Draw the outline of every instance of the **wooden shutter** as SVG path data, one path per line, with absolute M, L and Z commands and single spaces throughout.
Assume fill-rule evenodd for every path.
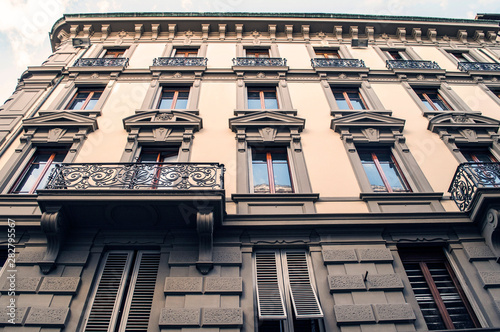
M 142 332 L 147 332 L 152 305 L 158 270 L 160 259 L 160 253 L 152 251 L 140 251 L 137 256 L 132 277 L 121 325 L 120 332 L 127 332 L 131 331 Z
M 127 278 L 133 255 L 133 251 L 112 251 L 107 253 L 102 264 L 97 282 L 97 286 L 94 292 L 94 297 L 91 309 L 90 308 L 84 332 L 93 332 L 114 331 L 117 321 L 121 300 L 123 296 L 124 289 L 127 283 Z
M 277 263 L 277 257 L 276 252 L 256 252 L 255 254 L 257 286 L 257 295 L 259 319 L 286 319 L 286 313 L 284 307 L 282 288 L 280 284 L 280 276 Z
M 285 278 L 288 282 L 291 297 L 295 313 L 296 319 L 314 319 L 323 317 L 323 313 L 319 304 L 318 299 L 311 282 L 308 264 L 306 254 L 307 253 L 303 252 L 285 251 L 286 261 L 286 268 L 283 269 L 287 275 Z

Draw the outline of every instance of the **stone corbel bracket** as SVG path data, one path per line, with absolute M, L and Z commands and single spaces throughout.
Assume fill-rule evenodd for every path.
M 39 263 L 39 267 L 43 274 L 47 274 L 56 267 L 56 262 L 64 235 L 65 231 L 65 225 L 63 217 L 59 207 L 50 209 L 43 213 L 41 219 L 41 228 L 47 239 L 47 249 L 44 258 Z
M 495 208 L 491 208 L 487 213 L 482 225 L 481 230 L 482 236 L 484 237 L 485 241 L 497 258 L 498 263 L 500 260 L 500 230 L 498 226 L 500 218 L 500 206 Z
M 214 217 L 213 212 L 211 208 L 201 209 L 197 214 L 197 229 L 199 240 L 199 253 L 198 260 L 196 264 L 197 269 L 204 275 L 213 269 L 213 239 Z

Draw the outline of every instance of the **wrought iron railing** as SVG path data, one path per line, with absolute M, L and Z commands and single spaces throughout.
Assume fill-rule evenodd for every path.
M 50 175 L 47 185 L 44 189 L 59 190 L 113 189 L 161 189 L 184 190 L 211 190 L 224 189 L 223 177 L 224 173 L 224 165 L 216 163 L 104 163 L 86 163 L 84 164 L 63 164 L 57 165 Z
M 441 68 L 435 61 L 413 60 L 386 60 L 386 67 L 389 69 L 441 69 Z
M 286 66 L 287 64 L 286 65 L 287 60 L 283 58 L 265 58 L 245 57 L 237 57 L 239 58 L 234 58 L 232 59 L 233 63 L 233 66 Z
M 160 58 L 155 58 L 153 61 L 153 66 L 207 66 L 207 62 L 208 60 L 207 58 L 197 57 L 158 57 Z
M 315 59 L 311 59 L 311 63 L 314 68 L 319 67 L 330 67 L 351 68 L 364 68 L 366 67 L 364 61 L 359 59 L 337 59 L 317 58 L 313 58 Z
M 93 66 L 112 67 L 124 67 L 128 65 L 129 59 L 127 58 L 81 58 L 75 61 L 74 66 L 77 67 L 89 67 Z
M 495 188 L 500 189 L 500 163 L 496 162 L 472 163 L 463 163 L 459 165 L 456 171 L 452 182 L 448 190 L 451 194 L 451 196 L 461 211 L 467 211 L 478 189 L 489 188 Z
M 458 65 L 458 69 L 464 71 L 500 71 L 500 63 L 496 63 L 474 62 L 459 62 Z

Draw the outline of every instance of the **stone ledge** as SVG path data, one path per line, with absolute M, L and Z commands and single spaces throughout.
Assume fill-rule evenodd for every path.
M 400 290 L 404 289 L 403 282 L 398 274 L 388 274 L 372 275 L 368 274 L 366 282 L 367 288 L 370 290 Z
M 392 322 L 411 321 L 416 319 L 414 312 L 410 304 L 403 303 L 399 304 L 375 304 L 374 307 L 376 316 L 378 322 Z
M 322 251 L 324 263 L 334 263 L 353 262 L 357 262 L 358 260 L 356 253 L 354 249 L 332 249 L 328 250 L 324 250 Z
M 68 318 L 69 314 L 69 308 L 65 307 L 31 307 L 25 322 L 25 325 L 32 325 L 48 327 L 64 327 Z
M 202 293 L 203 281 L 203 277 L 165 277 L 164 293 Z
M 496 272 L 494 271 L 492 272 L 479 272 L 479 275 L 483 283 L 483 287 L 486 288 L 500 287 L 500 272 Z
M 334 305 L 334 311 L 337 322 L 338 325 L 347 324 L 375 323 L 375 318 L 372 307 L 371 305 Z
M 19 325 L 23 325 L 25 317 L 29 308 L 27 307 L 16 307 L 14 313 L 13 317 L 8 315 L 11 313 L 11 312 L 9 308 L 5 307 L 0 309 L 0 326 L 8 326 L 15 325 L 8 321 L 11 319 L 14 319 L 14 323 Z
M 89 251 L 62 251 L 59 255 L 57 259 L 57 263 L 60 264 L 69 265 L 82 266 L 86 264 L 89 255 Z
M 42 277 L 36 277 L 20 278 L 16 277 L 15 282 L 15 290 L 16 294 L 25 293 L 36 293 L 41 281 Z M 0 292 L 4 294 L 9 292 L 11 282 L 7 278 L 0 291 Z
M 365 284 L 362 275 L 329 275 L 328 280 L 331 293 L 332 292 L 346 292 L 358 290 L 366 290 Z
M 242 293 L 242 277 L 205 277 L 204 288 L 204 293 Z
M 47 293 L 70 294 L 76 294 L 77 290 L 80 283 L 80 277 L 44 277 L 39 289 L 39 293 Z
M 37 264 L 44 258 L 45 254 L 45 249 L 40 248 L 40 250 L 26 250 L 26 249 L 22 251 L 17 255 L 16 262 L 17 265 L 30 265 Z
M 359 259 L 360 262 L 391 262 L 393 261 L 393 257 L 391 251 L 387 248 L 370 248 L 368 249 L 356 249 Z
M 487 260 L 496 258 L 494 254 L 488 246 L 484 245 L 480 245 L 476 246 L 464 246 L 464 250 L 469 260 L 470 261 Z
M 200 309 L 170 308 L 164 308 L 161 310 L 159 324 L 161 326 L 200 326 L 200 318 L 201 316 Z
M 243 313 L 242 309 L 238 308 L 204 308 L 202 317 L 202 326 L 241 326 L 243 323 Z

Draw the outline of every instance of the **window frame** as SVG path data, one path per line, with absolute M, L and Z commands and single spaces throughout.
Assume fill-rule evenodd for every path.
M 335 101 L 338 106 L 337 98 L 335 98 L 335 94 L 338 93 L 342 93 L 344 99 L 343 99 L 347 104 L 349 108 L 349 110 L 354 111 L 364 111 L 369 110 L 368 104 L 366 102 L 361 93 L 359 87 L 358 89 L 350 88 L 342 88 L 344 87 L 334 88 L 332 86 L 332 92 L 334 96 Z M 352 104 L 351 99 L 348 94 L 350 93 L 356 93 L 359 97 L 360 98 L 360 102 L 364 108 L 360 109 L 355 109 Z
M 171 110 L 179 110 L 183 111 L 188 109 L 189 105 L 190 95 L 191 90 L 190 87 L 175 87 L 163 86 L 160 90 L 155 109 L 164 110 L 170 109 Z M 166 109 L 163 109 L 159 108 L 161 103 L 162 103 L 163 97 L 162 99 L 164 92 L 174 92 L 174 95 L 172 99 L 171 106 L 174 106 Z M 176 106 L 177 106 L 178 97 L 181 92 L 187 92 L 188 96 L 186 104 L 186 108 L 179 109 L 175 107 Z
M 247 96 L 246 100 L 247 106 L 246 108 L 250 110 L 267 110 L 268 108 L 265 107 L 265 99 L 266 101 L 265 94 L 266 92 L 270 92 L 274 93 L 277 106 L 279 106 L 275 109 L 269 109 L 271 110 L 277 110 L 281 109 L 278 94 L 277 88 L 270 87 L 266 86 L 248 86 L 246 90 L 247 94 Z M 249 100 L 248 96 L 250 92 L 259 92 L 260 101 L 261 105 L 261 108 L 248 108 Z
M 361 81 L 354 83 L 346 81 L 337 82 L 325 80 L 323 84 L 325 95 L 330 106 L 331 112 L 331 116 L 338 117 L 360 112 L 367 112 L 388 115 L 392 114 L 391 110 L 386 109 L 378 97 L 374 92 L 369 83 L 365 81 Z M 351 90 L 357 92 L 361 98 L 366 108 L 361 110 L 355 109 L 340 109 L 334 94 L 334 90 Z
M 234 111 L 234 115 L 242 115 L 264 111 L 272 111 L 289 115 L 297 115 L 297 110 L 293 109 L 290 94 L 288 90 L 288 87 L 285 81 L 280 79 L 279 81 L 266 79 L 260 80 L 248 80 L 246 83 L 243 78 L 239 78 L 237 86 L 237 107 Z M 248 108 L 248 94 L 251 89 L 256 90 L 271 90 L 276 93 L 276 101 L 278 105 L 279 109 L 268 109 L 264 108 L 256 109 L 252 109 Z M 261 108 L 263 105 L 261 98 Z
M 254 152 L 257 148 L 266 151 L 266 158 L 267 172 L 269 184 L 269 192 L 266 193 L 262 192 L 256 192 L 259 194 L 276 194 L 274 175 L 273 162 L 271 154 L 273 150 L 278 151 L 285 152 L 287 158 L 287 162 L 288 174 L 290 181 L 291 191 L 286 193 L 295 193 L 294 184 L 294 178 L 292 170 L 293 168 L 290 161 L 290 157 L 289 148 L 284 146 L 283 147 L 277 146 L 267 147 L 269 146 L 262 147 L 258 147 L 255 145 L 248 148 L 250 168 L 249 177 L 249 183 L 250 193 L 255 193 L 254 172 L 254 161 L 253 156 Z
M 171 57 L 178 57 L 182 58 L 195 57 L 199 57 L 199 53 L 200 49 L 198 48 L 188 48 L 174 47 L 172 50 Z M 177 56 L 180 54 L 185 54 L 182 56 Z M 189 54 L 194 54 L 194 56 L 189 56 Z
M 430 89 L 414 89 L 415 92 L 420 99 L 423 104 L 422 96 L 424 98 L 431 107 L 433 109 L 430 109 L 426 107 L 428 111 L 445 112 L 451 111 L 455 111 L 455 110 L 446 100 L 441 94 L 438 89 L 434 90 Z M 429 96 L 430 93 L 436 93 L 438 100 L 439 98 L 448 109 L 444 110 L 437 109 L 439 108 L 435 106 L 435 103 Z
M 101 57 L 104 58 L 125 58 L 125 54 L 128 50 L 128 48 L 104 48 Z M 112 55 L 113 56 L 108 56 L 108 55 Z
M 76 111 L 94 111 L 94 110 L 102 97 L 104 93 L 104 88 L 79 88 L 74 94 L 70 101 L 66 104 L 65 110 Z M 69 107 L 73 104 L 77 97 L 79 93 L 85 93 L 88 92 L 89 94 L 86 98 L 84 104 L 82 105 L 80 109 L 70 108 Z M 101 94 L 97 100 L 97 102 L 93 109 L 86 109 L 86 108 L 88 104 L 92 99 L 95 93 L 101 93 Z
M 270 48 L 244 48 L 245 57 L 260 58 L 271 58 L 271 53 L 269 49 Z M 260 56 L 260 55 L 264 55 L 265 56 Z
M 315 58 L 328 59 L 341 59 L 342 57 L 339 50 L 337 49 L 328 49 L 314 48 L 315 56 Z M 326 56 L 328 55 L 334 55 L 334 57 Z M 324 52 L 322 53 L 317 53 L 319 52 Z

